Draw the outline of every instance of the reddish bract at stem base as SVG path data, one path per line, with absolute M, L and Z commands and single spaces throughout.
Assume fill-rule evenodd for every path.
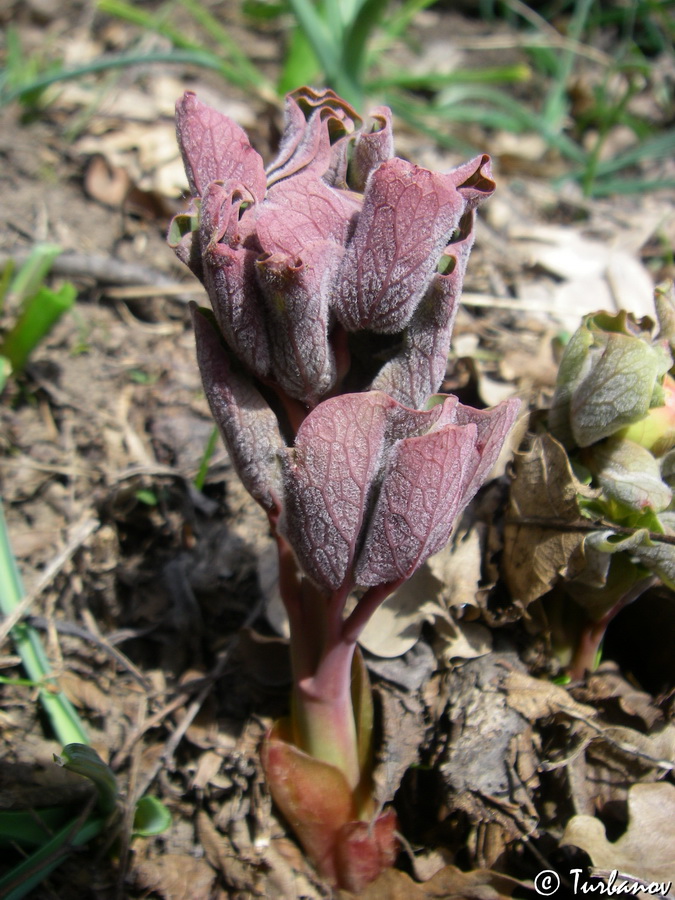
M 396 812 L 390 808 L 366 821 L 359 817 L 355 795 L 342 772 L 335 767 L 306 754 L 283 737 L 288 732 L 288 721 L 282 721 L 274 726 L 262 745 L 262 762 L 274 802 L 283 814 L 321 875 L 335 885 L 351 891 L 360 891 L 386 868 L 394 864 L 398 851 Z

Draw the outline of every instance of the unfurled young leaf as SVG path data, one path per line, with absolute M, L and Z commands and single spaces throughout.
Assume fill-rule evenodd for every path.
M 556 588 L 543 602 L 551 606 L 553 639 L 572 678 L 580 678 L 597 664 L 601 642 L 613 617 L 660 581 L 671 588 L 675 583 L 675 548 L 673 544 L 673 446 L 675 442 L 675 385 L 671 352 L 672 298 L 657 289 L 658 334 L 651 318 L 636 319 L 625 311 L 614 315 L 600 312 L 586 317 L 567 345 L 561 362 L 548 423 L 551 434 L 537 436 L 531 453 L 518 458 L 505 539 L 505 571 L 513 595 L 527 603 Z M 559 615 L 556 611 L 565 596 L 575 603 Z
M 573 433 L 578 446 L 586 446 L 612 434 L 621 426 L 634 422 L 646 415 L 651 405 L 656 378 L 664 375 L 671 363 L 669 356 L 646 343 L 624 335 L 610 333 L 605 347 L 595 366 L 576 388 L 571 399 L 570 415 Z

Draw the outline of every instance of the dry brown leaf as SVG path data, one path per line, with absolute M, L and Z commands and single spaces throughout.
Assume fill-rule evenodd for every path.
M 399 787 L 404 774 L 411 765 L 417 761 L 419 748 L 424 738 L 424 717 L 422 704 L 415 695 L 404 695 L 382 683 L 375 688 L 382 711 L 382 724 L 383 730 L 382 747 L 379 753 L 373 777 L 375 785 L 374 793 L 378 802 L 383 805 L 391 801 Z
M 593 707 L 581 704 L 574 700 L 564 688 L 547 681 L 537 679 L 524 672 L 514 669 L 505 676 L 504 684 L 507 694 L 507 702 L 510 707 L 518 712 L 531 723 L 541 719 L 546 719 L 562 713 L 578 718 L 592 718 L 596 715 Z
M 425 622 L 432 623 L 439 640 L 438 655 L 446 659 L 472 659 L 489 652 L 492 647 L 491 633 L 484 626 L 471 622 L 455 621 L 449 610 L 450 606 L 477 606 L 476 594 L 481 575 L 481 559 L 480 538 L 477 530 L 472 530 L 466 538 L 450 545 L 430 559 L 377 609 L 360 636 L 359 643 L 369 652 L 379 657 L 390 658 L 401 656 L 415 645 Z
M 202 790 L 215 779 L 222 765 L 223 761 L 221 754 L 212 750 L 208 750 L 201 754 L 198 760 L 196 770 L 191 780 L 191 787 Z
M 588 853 L 595 867 L 604 870 L 617 870 L 648 883 L 659 882 L 675 882 L 675 786 L 662 782 L 654 784 L 636 784 L 631 787 L 628 796 L 629 825 L 622 837 L 614 843 L 607 840 L 604 825 L 595 817 L 582 815 L 573 817 L 568 823 L 561 842 L 561 846 L 572 845 L 578 847 Z
M 476 599 L 477 587 L 481 580 L 482 552 L 480 535 L 477 529 L 473 528 L 464 534 L 455 536 L 452 543 L 443 550 L 429 558 L 427 564 L 432 575 L 440 581 L 444 588 L 444 593 L 450 606 L 479 606 Z
M 432 622 L 446 614 L 440 601 L 441 583 L 431 572 L 425 563 L 412 577 L 385 600 L 372 616 L 360 636 L 359 643 L 369 652 L 379 657 L 390 658 L 404 655 L 417 641 L 425 621 Z
M 602 308 L 612 312 L 625 309 L 639 315 L 653 315 L 653 280 L 635 253 L 618 245 L 616 241 L 597 240 L 571 227 L 537 223 L 536 229 L 529 228 L 512 231 L 512 237 L 516 239 L 516 247 L 531 266 L 539 266 L 552 274 L 559 281 L 555 284 L 547 283 L 524 284 L 519 292 L 521 299 L 532 301 L 542 296 L 547 298 L 552 315 L 573 329 L 577 327 L 580 316 Z
M 621 675 L 618 664 L 606 659 L 595 672 L 589 675 L 584 685 L 576 689 L 575 694 L 580 700 L 592 701 L 595 706 L 619 708 L 626 717 L 641 719 L 645 729 L 651 729 L 658 723 L 663 721 L 663 714 L 649 693 L 638 689 Z
M 79 677 L 74 671 L 62 672 L 59 678 L 59 685 L 72 703 L 79 708 L 86 708 L 94 711 L 101 715 L 108 715 L 111 710 L 111 700 L 110 695 L 101 690 L 93 681 Z
M 415 882 L 406 874 L 398 870 L 391 869 L 385 871 L 363 891 L 357 895 L 344 891 L 338 891 L 338 900 L 498 900 L 512 896 L 513 891 L 522 886 L 517 880 L 483 869 L 470 872 L 463 872 L 455 866 L 448 865 L 435 874 L 430 880 L 420 884 Z
M 589 490 L 574 477 L 565 451 L 561 444 L 549 435 L 536 436 L 530 450 L 516 456 L 509 511 L 504 536 L 504 571 L 512 596 L 526 605 L 545 594 L 561 576 L 570 579 L 584 569 L 583 544 L 585 532 L 562 529 L 579 521 L 580 517 L 577 501 L 577 494 L 589 494 Z M 563 528 L 549 527 L 548 520 L 554 526 L 559 522 Z M 547 520 L 545 527 L 541 520 Z
M 210 900 L 213 884 L 217 876 L 205 859 L 198 859 L 188 855 L 176 854 L 167 854 L 152 860 L 147 860 L 134 867 L 134 873 L 138 886 L 158 894 L 165 900 Z
M 618 754 L 622 757 L 627 757 L 636 767 L 636 771 L 641 774 L 645 771 L 660 772 L 675 770 L 675 724 L 670 723 L 664 727 L 650 734 L 644 734 L 631 728 L 620 726 L 610 726 L 602 729 L 602 737 L 609 747 L 608 762 Z
M 531 725 L 509 702 L 509 690 L 504 686 L 509 673 L 519 665 L 515 655 L 494 653 L 479 659 L 470 661 L 458 668 L 450 680 L 446 715 L 451 724 L 451 738 L 438 766 L 447 795 L 443 798 L 450 809 L 462 809 L 476 825 L 494 823 L 505 832 L 500 840 L 492 842 L 492 846 L 501 846 L 530 832 L 537 825 L 537 815 L 530 796 L 538 784 L 537 769 L 539 755 Z M 496 858 L 476 857 L 481 865 L 493 866 Z
M 197 818 L 197 832 L 200 843 L 204 850 L 208 861 L 214 869 L 220 873 L 228 886 L 238 891 L 245 891 L 254 896 L 260 896 L 259 883 L 261 879 L 259 871 L 249 862 L 244 860 L 237 853 L 228 837 L 217 830 L 209 816 L 204 812 L 199 812 Z
M 84 182 L 87 194 L 92 198 L 103 204 L 112 208 L 120 208 L 124 204 L 131 185 L 131 179 L 127 172 L 119 166 L 112 165 L 101 155 L 96 155 L 91 160 L 86 170 Z

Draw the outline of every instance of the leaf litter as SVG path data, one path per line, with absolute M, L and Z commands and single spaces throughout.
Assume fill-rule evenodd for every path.
M 64 257 L 86 256 L 76 279 L 81 290 L 76 315 L 58 326 L 30 363 L 26 395 L 13 385 L 3 397 L 0 472 L 11 537 L 31 598 L 28 619 L 41 630 L 60 685 L 77 705 L 98 751 L 112 763 L 130 795 L 147 786 L 170 807 L 174 823 L 164 836 L 133 841 L 126 869 L 75 854 L 36 896 L 85 897 L 324 897 L 328 895 L 273 812 L 256 757 L 265 726 L 284 711 L 288 662 L 257 571 L 266 540 L 264 520 L 233 477 L 225 450 L 215 449 L 203 493 L 193 487 L 212 425 L 201 393 L 184 303 L 161 288 L 182 276 L 163 243 L 166 218 L 180 206 L 168 98 L 182 93 L 183 81 L 149 76 L 142 90 L 118 90 L 116 103 L 90 118 L 76 147 L 65 150 L 58 117 L 90 100 L 74 91 L 46 110 L 44 121 L 20 127 L 14 110 L 3 109 L 7 217 L 1 227 L 7 253 L 52 235 L 65 247 Z M 410 850 L 362 897 L 509 897 L 561 858 L 563 843 L 585 850 L 595 868 L 630 870 L 637 878 L 665 880 L 672 875 L 673 670 L 661 671 L 644 691 L 632 680 L 630 657 L 604 665 L 584 683 L 559 687 L 542 597 L 564 576 L 582 541 L 576 532 L 529 534 L 521 557 L 536 560 L 536 576 L 521 574 L 520 605 L 505 591 L 498 560 L 518 569 L 513 525 L 500 527 L 506 497 L 504 480 L 489 488 L 449 550 L 429 563 L 410 597 L 391 602 L 365 645 L 382 713 L 377 782 L 381 802 L 395 798 Z M 445 387 L 491 403 L 490 390 L 518 390 L 539 406 L 552 392 L 556 366 L 552 343 L 558 329 L 607 296 L 622 306 L 626 283 L 642 314 L 655 231 L 672 229 L 667 202 L 564 200 L 535 183 L 501 184 L 499 198 L 485 211 L 455 335 L 478 335 L 464 379 L 457 357 L 449 369 Z M 0 794 L 3 809 L 79 800 L 78 788 L 49 762 L 57 748 L 36 716 L 32 692 L 21 685 L 3 685 Z M 569 472 L 544 441 L 515 465 L 534 468 L 554 515 L 575 524 Z M 150 270 L 157 293 L 110 303 L 102 283 L 87 272 L 86 254 Z M 68 546 L 77 524 L 90 516 L 98 523 L 43 584 L 41 576 Z M 231 114 L 247 127 L 258 127 L 261 147 L 275 127 L 265 116 L 245 118 L 245 97 Z M 541 492 L 514 496 L 519 515 L 542 515 Z M 3 675 L 19 675 L 10 643 L 2 645 Z M 104 176 L 107 171 L 123 179 L 125 190 L 115 196 Z M 623 837 L 608 843 L 604 828 L 623 829 Z M 43 191 L 46 168 L 58 183 Z M 565 219 L 571 206 L 582 227 Z M 643 842 L 658 831 L 660 844 Z

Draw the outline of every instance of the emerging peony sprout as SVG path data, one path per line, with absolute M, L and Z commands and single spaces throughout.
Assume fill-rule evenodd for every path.
M 371 785 L 372 703 L 363 667 L 355 653 L 358 636 L 375 608 L 448 541 L 455 521 L 488 476 L 517 414 L 519 403 L 511 400 L 487 412 L 464 407 L 453 397 L 434 396 L 444 377 L 453 321 L 474 233 L 475 207 L 495 189 L 486 155 L 443 175 L 394 157 L 390 110 L 377 108 L 368 127 L 335 93 L 302 88 L 287 97 L 285 130 L 278 156 L 267 169 L 239 126 L 188 92 L 177 105 L 177 132 L 193 197 L 191 209 L 173 221 L 169 242 L 206 286 L 213 312 L 193 309 L 199 364 L 207 397 L 243 484 L 266 511 L 279 553 L 281 594 L 289 616 L 294 686 L 291 717 L 275 725 L 263 746 L 263 761 L 272 796 L 322 875 L 342 887 L 357 891 L 393 862 L 397 851 L 394 811 L 377 812 Z M 344 614 L 348 598 L 355 598 L 350 614 Z
M 593 669 L 608 625 L 622 609 L 659 581 L 675 589 L 675 550 L 672 541 L 675 524 L 675 385 L 673 361 L 675 297 L 672 286 L 656 290 L 658 332 L 655 336 L 655 323 L 647 317 L 638 320 L 624 311 L 614 315 L 602 312 L 586 316 L 564 351 L 548 421 L 550 431 L 566 450 L 573 470 L 587 496 L 578 493 L 579 512 L 598 523 L 598 531 L 587 536 L 583 544 L 584 564 L 574 563 L 575 575 L 564 587 L 587 613 L 576 638 L 576 648 L 570 664 L 571 677 L 580 678 Z M 557 641 L 564 648 L 571 641 L 566 635 Z M 568 632 L 574 617 L 567 614 Z

